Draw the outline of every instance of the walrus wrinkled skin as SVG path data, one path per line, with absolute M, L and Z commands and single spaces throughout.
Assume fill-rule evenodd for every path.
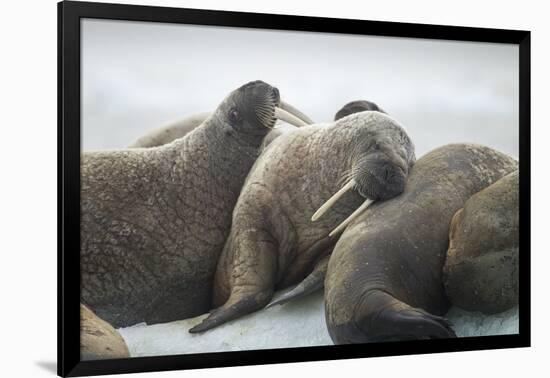
M 346 229 L 335 246 L 329 262 L 325 283 L 325 314 L 329 333 L 335 344 L 360 343 L 396 340 L 455 337 L 454 333 L 442 315 L 447 312 L 449 305 L 443 286 L 442 271 L 448 245 L 448 236 L 450 221 L 455 212 L 460 209 L 471 195 L 486 187 L 517 168 L 517 161 L 488 147 L 469 144 L 452 144 L 436 149 L 418 160 L 410 173 L 403 194 L 391 200 L 374 204 L 350 225 Z
M 387 113 L 379 107 L 376 103 L 365 100 L 355 100 L 357 101 L 352 101 L 343 106 L 335 115 L 334 118 L 335 121 L 345 117 L 352 114 L 364 111 L 378 111 L 382 113 Z
M 452 304 L 469 311 L 480 311 L 487 314 L 503 312 L 517 305 L 518 301 L 519 217 L 519 172 L 515 171 L 502 178 L 490 186 L 473 195 L 453 217 L 450 232 L 450 242 L 444 269 L 444 281 L 446 292 Z
M 207 120 L 211 113 L 207 112 L 201 113 L 193 114 L 182 119 L 162 127 L 156 128 L 149 131 L 128 146 L 130 148 L 146 148 L 160 146 L 171 142 L 186 135 Z
M 108 323 L 101 319 L 88 308 L 81 304 L 80 307 L 80 352 L 81 360 L 96 360 L 103 359 L 126 358 L 130 357 L 126 343 L 118 332 Z
M 262 141 L 275 122 L 274 114 L 280 101 L 278 89 L 257 80 L 234 90 L 204 123 L 186 136 L 161 147 L 91 152 L 82 153 L 81 161 L 81 301 L 92 308 L 99 316 L 118 328 L 140 322 L 155 323 L 183 319 L 204 313 L 210 309 L 213 276 L 218 258 L 230 229 L 232 211 L 246 176 L 258 156 Z
M 287 287 L 300 281 L 318 265 L 323 266 L 337 238 L 328 236 L 330 232 L 368 198 L 378 200 L 390 198 L 402 192 L 407 174 L 415 159 L 413 144 L 401 126 L 387 115 L 377 112 L 361 112 L 346 117 L 330 125 L 311 125 L 277 138 L 257 161 L 246 181 L 234 211 L 231 231 L 220 258 L 215 277 L 212 312 L 203 322 L 191 329 L 192 333 L 204 331 L 236 318 L 264 307 L 272 297 L 274 290 Z M 355 190 L 348 191 L 318 222 L 311 222 L 312 214 L 351 178 L 356 182 Z

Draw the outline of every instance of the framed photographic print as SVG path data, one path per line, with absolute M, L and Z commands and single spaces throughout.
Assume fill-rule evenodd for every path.
M 65 1 L 58 3 L 59 157 L 59 305 L 58 375 L 74 376 L 519 347 L 530 346 L 530 32 L 522 31 L 188 9 Z

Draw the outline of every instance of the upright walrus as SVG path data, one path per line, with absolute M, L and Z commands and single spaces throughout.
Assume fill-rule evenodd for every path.
M 447 294 L 452 304 L 469 311 L 479 311 L 489 314 L 503 312 L 517 305 L 519 297 L 518 265 L 519 261 L 519 171 L 515 171 L 502 178 L 490 186 L 473 195 L 457 213 L 453 216 L 449 234 L 450 243 L 444 267 L 444 282 Z
M 230 229 L 232 211 L 246 176 L 258 156 L 263 139 L 273 126 L 277 117 L 284 118 L 285 112 L 279 109 L 280 97 L 277 89 L 261 81 L 254 81 L 234 90 L 204 123 L 185 136 L 169 144 L 158 147 L 82 153 L 81 165 L 81 301 L 92 308 L 100 317 L 117 327 L 129 325 L 144 321 L 148 323 L 164 322 L 191 317 L 206 312 L 211 304 L 212 282 L 217 260 Z
M 219 260 L 214 287 L 213 306 L 217 308 L 200 324 L 192 328 L 189 332 L 201 332 L 261 308 L 269 302 L 275 289 L 287 287 L 300 281 L 316 267 L 324 265 L 339 232 L 333 230 L 367 199 L 384 200 L 402 192 L 407 174 L 415 159 L 413 144 L 401 126 L 386 114 L 368 111 L 350 115 L 330 125 L 311 125 L 281 136 L 272 143 L 254 165 L 246 181 L 234 211 L 231 231 Z M 312 214 L 337 191 L 336 196 L 327 202 L 336 204 L 322 217 L 316 222 L 311 221 Z
M 447 322 L 439 316 L 445 314 L 449 306 L 443 285 L 442 271 L 448 244 L 449 224 L 454 213 L 461 208 L 469 197 L 517 168 L 517 162 L 512 158 L 490 148 L 471 144 L 451 144 L 434 150 L 417 161 L 407 181 L 403 194 L 393 199 L 373 205 L 351 224 L 345 230 L 335 247 L 329 262 L 325 283 L 325 304 L 326 320 L 330 336 L 336 344 L 373 342 L 394 340 L 453 337 L 454 333 Z

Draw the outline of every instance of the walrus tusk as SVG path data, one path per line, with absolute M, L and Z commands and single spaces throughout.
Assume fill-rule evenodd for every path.
M 279 119 L 297 127 L 307 126 L 308 124 L 304 121 L 296 116 L 283 109 L 279 107 L 275 107 L 275 112 L 274 114 L 275 118 Z
M 344 185 L 341 189 L 330 198 L 315 212 L 311 218 L 311 221 L 316 221 L 328 210 L 333 206 L 340 197 L 344 195 L 347 191 L 352 189 L 355 184 L 355 180 L 351 179 L 348 183 Z
M 305 123 L 310 124 L 314 124 L 315 122 L 310 118 L 298 109 L 291 105 L 281 100 L 280 103 L 279 107 L 284 110 L 294 115 L 304 121 Z
M 364 203 L 358 208 L 345 220 L 331 232 L 329 233 L 329 237 L 331 237 L 339 233 L 353 220 L 362 212 L 375 201 L 367 198 Z

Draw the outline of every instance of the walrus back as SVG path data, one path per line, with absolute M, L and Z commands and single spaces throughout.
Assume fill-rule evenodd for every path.
M 211 296 L 211 282 L 217 259 L 229 230 L 231 213 L 246 175 L 256 157 L 255 150 L 244 151 L 242 146 L 221 134 L 217 129 L 203 124 L 186 136 L 162 147 L 102 152 L 84 153 L 82 159 L 81 214 L 81 245 L 82 301 L 91 306 L 98 315 L 118 327 L 144 321 L 151 323 L 175 320 L 197 315 L 208 310 Z

